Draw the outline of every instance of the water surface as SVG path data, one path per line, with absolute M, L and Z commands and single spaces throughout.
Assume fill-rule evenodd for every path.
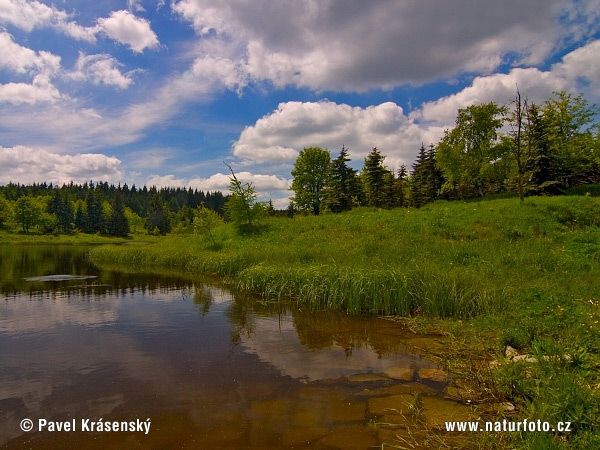
M 2 245 L 0 253 L 0 445 L 12 448 L 146 448 L 150 447 L 229 448 L 363 448 L 391 441 L 409 425 L 400 421 L 398 411 L 405 407 L 404 416 L 410 416 L 421 398 L 442 400 L 440 393 L 446 383 L 421 378 L 422 369 L 436 368 L 435 364 L 417 355 L 413 344 L 423 338 L 390 321 L 299 308 L 292 303 L 281 304 L 240 296 L 214 285 L 151 274 L 130 274 L 101 270 L 89 263 L 86 246 Z M 60 421 L 88 419 L 110 421 L 151 420 L 150 432 L 37 432 L 37 419 Z M 34 420 L 34 430 L 25 434 L 18 426 L 24 417 Z M 382 375 L 391 368 L 408 369 L 403 379 Z M 377 425 L 397 420 L 397 426 Z M 388 402 L 397 412 L 387 409 Z

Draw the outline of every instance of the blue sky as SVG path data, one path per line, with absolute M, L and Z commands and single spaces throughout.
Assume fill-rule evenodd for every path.
M 207 190 L 227 190 L 227 162 L 243 179 L 254 183 L 263 199 L 273 198 L 277 206 L 286 206 L 293 162 L 302 147 L 317 145 L 338 153 L 342 145 L 349 147 L 354 166 L 360 168 L 364 157 L 375 145 L 384 153 L 389 168 L 412 163 L 421 143 L 438 142 L 445 128 L 452 125 L 458 108 L 486 101 L 509 103 L 517 87 L 532 101 L 542 102 L 556 90 L 583 92 L 592 103 L 600 101 L 600 0 L 452 0 L 321 0 L 196 0 L 60 1 L 0 0 L 0 183 L 15 182 L 104 180 L 115 183 L 186 186 Z

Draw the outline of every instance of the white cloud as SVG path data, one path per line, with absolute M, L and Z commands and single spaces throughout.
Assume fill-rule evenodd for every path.
M 208 56 L 196 59 L 190 71 L 198 80 L 208 84 L 217 84 L 231 90 L 239 91 L 247 85 L 248 77 L 242 65 L 227 58 Z
M 233 147 L 233 154 L 245 161 L 255 163 L 279 162 L 284 161 L 293 162 L 302 148 L 313 146 L 328 148 L 335 156 L 344 144 L 348 148 L 353 159 L 362 158 L 375 146 L 390 158 L 386 162 L 394 168 L 401 161 L 409 161 L 422 142 L 437 136 L 430 136 L 430 131 L 421 129 L 405 115 L 402 108 L 394 103 L 389 102 L 365 108 L 353 107 L 328 101 L 318 102 L 293 102 L 281 103 L 276 111 L 258 120 L 255 125 L 245 128 Z
M 143 12 L 146 10 L 145 9 L 142 4 L 142 0 L 127 0 L 127 6 L 130 12 L 131 11 L 139 12 Z
M 52 75 L 56 73 L 60 70 L 60 57 L 49 52 L 45 51 L 36 52 L 30 49 L 15 43 L 12 36 L 6 32 L 0 31 L 0 69 L 7 69 L 19 74 L 43 73 L 47 75 Z
M 119 159 L 101 154 L 87 154 L 63 155 L 43 149 L 38 149 L 20 146 L 10 148 L 0 147 L 0 165 L 2 169 L 0 176 L 0 183 L 5 184 L 11 181 L 29 184 L 29 183 L 46 181 L 60 184 L 72 181 L 79 183 L 91 180 L 104 180 L 115 183 L 121 181 L 123 175 L 119 167 L 121 163 Z
M 135 52 L 141 52 L 147 48 L 156 48 L 159 43 L 158 39 L 147 20 L 137 17 L 125 10 L 111 12 L 108 18 L 102 18 L 98 19 L 96 28 L 104 34 L 118 42 L 129 46 Z
M 307 0 L 273 2 L 266 0 L 179 0 L 172 3 L 173 10 L 190 23 L 205 40 L 208 36 L 245 47 L 242 63 L 251 78 L 269 80 L 277 86 L 290 84 L 314 89 L 359 90 L 394 87 L 404 83 L 419 84 L 464 72 L 489 73 L 501 65 L 509 54 L 519 64 L 537 64 L 545 60 L 565 39 L 580 37 L 598 25 L 599 14 L 583 15 L 591 10 L 598 0 L 571 1 L 567 0 L 507 0 L 483 3 L 478 0 L 427 0 L 352 2 L 337 0 L 318 2 Z
M 74 71 L 68 74 L 69 78 L 82 81 L 88 80 L 97 85 L 102 84 L 116 87 L 120 89 L 126 89 L 134 82 L 131 77 L 132 73 L 123 74 L 118 67 L 123 66 L 115 58 L 107 54 L 86 55 L 80 52 Z
M 95 39 L 93 29 L 80 26 L 71 20 L 71 16 L 64 11 L 58 9 L 53 6 L 51 7 L 37 1 L 15 0 L 0 0 L 0 23 L 5 23 L 13 25 L 25 31 L 30 32 L 37 28 L 49 27 L 54 28 L 76 39 L 84 40 L 93 42 Z
M 483 77 L 476 77 L 470 85 L 457 93 L 422 105 L 421 110 L 414 113 L 415 117 L 427 122 L 441 124 L 448 126 L 453 123 L 458 109 L 475 104 L 493 101 L 500 104 L 506 104 L 513 99 L 517 88 L 533 102 L 540 103 L 551 97 L 553 92 L 563 90 L 574 92 L 585 92 L 589 100 L 593 102 L 600 100 L 600 41 L 595 40 L 565 55 L 561 61 L 556 63 L 547 71 L 531 68 L 524 69 L 516 68 L 505 74 L 495 74 Z
M 52 28 L 75 39 L 95 42 L 97 34 L 101 33 L 114 40 L 129 47 L 135 52 L 141 52 L 148 48 L 156 48 L 159 44 L 158 38 L 151 28 L 150 22 L 145 19 L 137 17 L 127 10 L 114 11 L 110 13 L 109 17 L 98 19 L 95 25 L 87 27 L 82 26 L 73 21 L 71 15 L 64 11 L 37 1 L 15 0 L 0 0 L 0 23 L 13 25 L 27 32 L 40 28 Z M 134 0 L 127 3 L 137 11 L 141 11 L 139 1 Z
M 21 83 L 12 83 L 0 84 L 0 103 L 6 102 L 14 105 L 27 104 L 31 105 L 42 102 L 53 103 L 57 101 L 60 97 L 60 92 L 52 85 L 47 77 L 43 75 L 37 75 L 33 80 L 33 84 Z

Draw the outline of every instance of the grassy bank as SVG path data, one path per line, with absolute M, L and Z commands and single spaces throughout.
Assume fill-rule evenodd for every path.
M 464 203 L 438 202 L 418 210 L 404 209 L 385 211 L 358 209 L 345 214 L 270 220 L 259 234 L 240 237 L 230 225 L 214 231 L 216 245 L 199 236 L 167 237 L 147 246 L 103 246 L 93 250 L 93 261 L 147 269 L 167 268 L 225 277 L 236 286 L 275 299 L 290 297 L 316 308 L 339 308 L 357 312 L 416 317 L 422 323 L 431 321 L 464 340 L 482 338 L 501 363 L 492 374 L 490 393 L 498 400 L 509 400 L 517 406 L 520 417 L 551 422 L 572 421 L 574 431 L 562 435 L 550 433 L 525 433 L 504 437 L 531 448 L 563 444 L 583 448 L 598 446 L 599 378 L 600 262 L 600 200 L 589 197 L 528 198 L 523 205 L 516 198 Z M 539 361 L 506 362 L 503 353 L 507 344 Z
M 127 238 L 122 238 L 95 234 L 77 233 L 69 235 L 59 234 L 59 235 L 35 233 L 23 234 L 25 233 L 13 232 L 4 230 L 0 230 L 0 244 L 66 244 L 81 245 L 104 244 L 120 244 L 130 242 L 157 242 L 157 237 L 138 234 L 132 235 Z

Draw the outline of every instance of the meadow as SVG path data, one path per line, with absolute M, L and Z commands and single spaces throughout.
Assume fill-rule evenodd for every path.
M 494 445 L 528 448 L 600 448 L 600 369 L 600 262 L 600 199 L 589 197 L 530 197 L 523 203 L 514 198 L 474 202 L 436 202 L 419 209 L 378 210 L 361 207 L 345 213 L 267 219 L 255 234 L 239 234 L 231 224 L 213 229 L 214 241 L 201 235 L 167 236 L 147 245 L 105 245 L 95 248 L 91 255 L 94 263 L 149 270 L 174 270 L 189 274 L 218 276 L 237 289 L 253 292 L 275 301 L 290 298 L 316 310 L 341 309 L 347 312 L 402 317 L 418 329 L 439 330 L 463 345 L 441 356 L 449 370 L 472 372 L 475 363 L 487 376 L 470 374 L 478 380 L 482 403 L 512 402 L 518 412 L 510 419 L 525 418 L 551 422 L 572 421 L 571 433 L 514 433 L 501 435 Z M 508 345 L 531 359 L 513 362 L 504 354 Z M 469 365 L 458 361 L 462 359 L 478 360 Z

